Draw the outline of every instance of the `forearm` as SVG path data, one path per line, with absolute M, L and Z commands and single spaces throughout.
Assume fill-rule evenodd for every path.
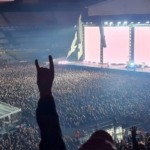
M 41 95 L 39 100 L 38 105 L 36 112 L 36 116 L 38 124 L 40 129 L 41 137 L 41 142 L 40 147 L 42 147 L 41 150 L 46 150 L 44 149 L 50 147 L 53 148 L 59 148 L 63 150 L 66 150 L 65 145 L 62 139 L 62 135 L 59 123 L 59 119 L 58 114 L 57 114 L 54 100 L 52 94 L 48 94 L 50 95 L 43 96 Z M 46 144 L 46 148 L 45 146 Z
M 132 136 L 133 149 L 134 150 L 140 150 L 138 144 L 137 139 L 136 141 L 136 137 Z

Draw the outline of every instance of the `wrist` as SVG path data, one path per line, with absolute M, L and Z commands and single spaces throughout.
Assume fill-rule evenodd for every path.
M 42 98 L 51 97 L 52 96 L 52 92 L 50 91 L 46 91 L 44 92 L 40 92 L 40 98 Z

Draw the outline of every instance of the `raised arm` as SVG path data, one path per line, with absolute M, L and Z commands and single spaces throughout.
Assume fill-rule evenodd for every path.
M 132 128 L 131 126 L 131 132 L 132 138 L 133 150 L 140 150 L 139 146 L 138 145 L 138 141 L 137 143 L 136 137 L 137 133 L 136 135 L 137 127 L 133 126 Z
M 39 125 L 41 137 L 41 141 L 39 146 L 39 150 L 66 150 L 66 148 L 64 142 L 62 138 L 61 128 L 60 127 L 58 113 L 57 115 L 54 99 L 52 95 L 52 88 L 54 77 L 54 66 L 52 56 L 49 56 L 49 69 L 47 68 L 40 67 L 38 63 L 38 60 L 35 60 L 35 64 L 37 72 L 37 83 L 39 90 L 40 94 L 40 98 L 38 102 L 38 106 L 36 112 L 36 117 L 38 125 Z

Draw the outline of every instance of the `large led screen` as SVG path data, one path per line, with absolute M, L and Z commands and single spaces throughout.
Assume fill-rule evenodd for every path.
M 106 48 L 104 48 L 103 55 L 104 63 L 106 63 L 113 64 L 111 63 L 120 64 L 126 64 L 129 60 L 129 27 L 104 27 L 104 32 L 106 44 Z
M 145 63 L 146 65 L 150 65 L 150 27 L 135 27 L 135 33 L 134 48 L 134 60 L 136 64 L 141 64 Z
M 85 61 L 94 62 L 95 62 L 99 63 L 100 61 L 100 30 L 98 26 L 86 26 L 88 27 L 84 27 L 84 51 Z

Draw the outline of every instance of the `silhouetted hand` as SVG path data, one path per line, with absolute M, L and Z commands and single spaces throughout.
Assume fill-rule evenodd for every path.
M 54 78 L 54 68 L 53 59 L 51 55 L 49 55 L 49 67 L 51 68 L 47 69 L 49 68 L 44 68 L 39 66 L 37 58 L 35 61 L 35 65 L 37 70 L 37 84 L 39 89 L 40 95 L 41 96 L 46 96 L 50 94 L 51 94 L 51 90 Z
M 137 128 L 138 127 L 133 126 L 133 128 L 132 126 L 130 130 L 131 130 L 132 137 L 136 137 L 137 133 L 136 134 Z

